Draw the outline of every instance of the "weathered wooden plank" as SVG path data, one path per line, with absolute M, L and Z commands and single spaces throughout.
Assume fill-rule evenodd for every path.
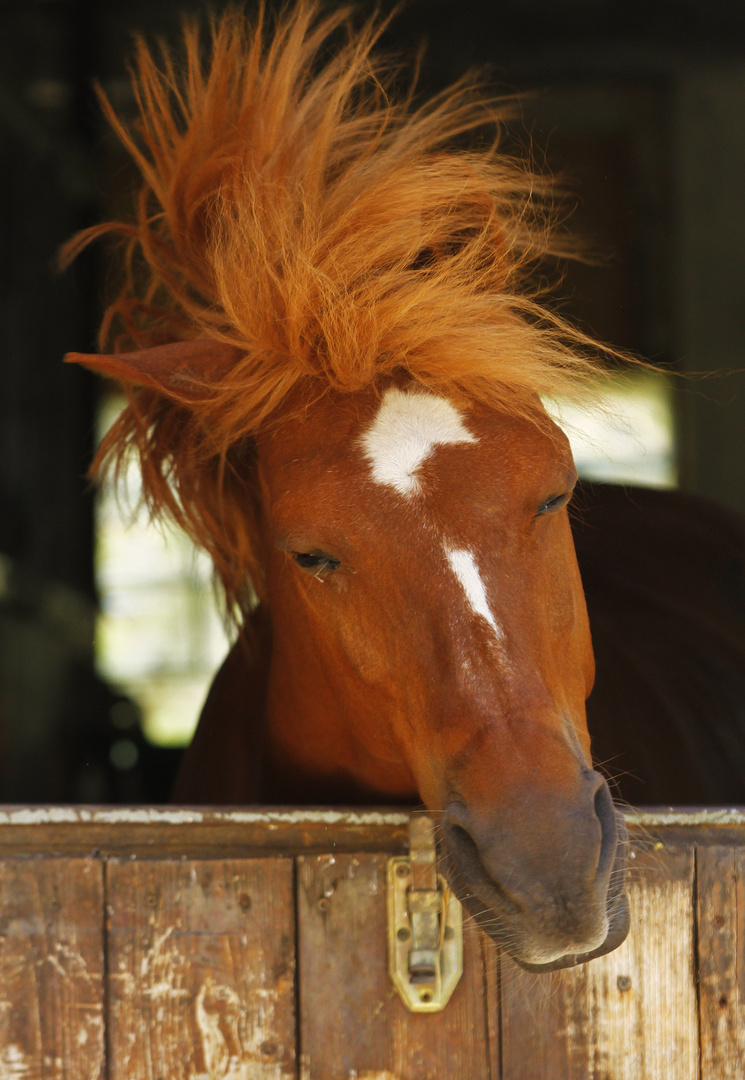
M 745 850 L 728 847 L 713 847 L 697 851 L 697 890 L 698 946 L 702 1080 L 741 1080 L 745 1074 Z
M 269 859 L 232 861 L 112 861 L 107 870 L 110 1080 L 288 1080 L 297 1076 L 295 1060 L 295 955 L 293 868 L 291 859 Z
M 105 1076 L 103 995 L 103 885 L 101 865 L 92 860 L 8 860 L 0 863 L 0 1077 L 6 1080 L 101 1080 Z
M 362 854 L 309 857 L 298 859 L 298 904 L 301 1077 L 305 1080 L 484 1080 L 490 1075 L 480 934 L 473 926 L 465 934 L 465 973 L 445 1010 L 435 1015 L 410 1014 L 400 1000 L 388 976 L 386 936 L 386 857 Z
M 341 851 L 353 852 L 364 851 L 403 853 L 408 850 L 408 811 L 399 809 L 348 810 L 343 808 L 303 809 L 265 807 L 227 810 L 189 807 L 116 807 L 100 808 L 79 806 L 33 807 L 0 807 L 0 856 L 36 855 L 124 857 L 130 855 L 152 858 L 244 858 L 274 854 L 289 855 Z
M 699 1080 L 697 1016 L 694 964 L 693 883 L 694 864 L 692 847 L 650 852 L 632 848 L 636 868 L 628 885 L 632 929 L 626 942 L 615 952 L 574 969 L 543 975 L 527 974 L 503 955 L 501 965 L 503 1080 L 672 1080 Z
M 270 807 L 243 809 L 221 809 L 186 807 L 164 807 L 8 806 L 0 808 L 0 856 L 60 856 L 232 858 L 262 857 L 271 854 L 295 855 L 331 852 L 383 852 L 400 855 L 408 850 L 408 824 L 411 811 L 400 808 L 350 809 L 338 808 L 313 809 Z M 657 839 L 666 844 L 745 844 L 745 808 L 666 809 L 626 812 L 625 817 L 631 838 Z

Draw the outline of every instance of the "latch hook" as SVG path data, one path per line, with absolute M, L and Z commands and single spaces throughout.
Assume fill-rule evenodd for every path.
M 410 857 L 393 857 L 388 862 L 388 934 L 390 975 L 401 997 L 411 1012 L 438 1012 L 445 1007 L 463 973 L 462 909 L 443 877 L 437 873 L 434 825 L 429 816 L 417 814 L 410 818 Z

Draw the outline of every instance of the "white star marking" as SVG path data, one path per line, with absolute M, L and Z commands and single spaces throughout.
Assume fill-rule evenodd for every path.
M 374 421 L 361 440 L 364 453 L 371 465 L 373 479 L 377 482 L 391 487 L 404 496 L 412 497 L 421 491 L 421 484 L 416 473 L 437 445 L 465 443 L 475 443 L 479 440 L 466 429 L 459 412 L 450 401 L 426 391 L 389 388 L 384 394 Z

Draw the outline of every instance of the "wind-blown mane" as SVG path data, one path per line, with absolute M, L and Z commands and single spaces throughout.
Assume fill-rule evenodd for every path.
M 235 10 L 213 20 L 208 51 L 195 24 L 185 24 L 182 56 L 162 47 L 156 55 L 139 39 L 132 77 L 140 116 L 129 131 L 102 95 L 106 115 L 140 170 L 142 185 L 132 219 L 89 228 L 68 244 L 67 260 L 93 239 L 107 234 L 119 239 L 125 280 L 103 321 L 100 346 L 115 352 L 201 338 L 237 348 L 235 363 L 184 371 L 183 396 L 130 386 L 128 407 L 105 440 L 93 469 L 120 461 L 133 444 L 140 454 L 146 498 L 154 512 L 168 512 L 211 554 L 231 604 L 242 608 L 247 581 L 261 594 L 253 437 L 294 390 L 354 392 L 400 372 L 436 392 L 483 401 L 528 415 L 537 394 L 570 394 L 596 366 L 593 342 L 541 306 L 535 266 L 545 257 L 570 254 L 566 239 L 551 227 L 549 186 L 524 163 L 499 148 L 504 109 L 490 101 L 474 79 L 466 79 L 424 104 L 416 104 L 413 91 L 396 95 L 397 67 L 372 53 L 385 24 L 375 20 L 355 31 L 349 9 L 321 16 L 315 0 L 302 0 L 269 31 L 262 8 L 252 26 Z

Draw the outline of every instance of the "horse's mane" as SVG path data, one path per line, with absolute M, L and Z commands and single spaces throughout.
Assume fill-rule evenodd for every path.
M 595 343 L 542 306 L 540 260 L 572 253 L 560 231 L 551 227 L 551 194 L 546 180 L 500 146 L 504 113 L 469 76 L 424 104 L 417 104 L 413 88 L 397 94 L 401 70 L 372 52 L 385 24 L 374 20 L 356 31 L 348 8 L 322 15 L 315 0 L 301 0 L 268 31 L 263 6 L 252 25 L 236 10 L 211 21 L 208 48 L 195 24 L 186 22 L 179 56 L 162 45 L 155 54 L 139 39 L 132 73 L 139 118 L 128 130 L 102 94 L 105 114 L 141 172 L 141 187 L 131 221 L 100 224 L 72 239 L 64 255 L 69 260 L 92 239 L 107 234 L 120 239 L 124 283 L 102 320 L 100 348 L 118 351 L 204 337 L 238 347 L 243 357 L 230 370 L 200 371 L 201 393 L 187 408 L 147 388 L 129 388 L 129 405 L 104 442 L 94 469 L 111 460 L 119 464 L 131 444 L 139 449 L 146 495 L 154 512 L 168 511 L 211 553 L 230 600 L 240 605 L 247 578 L 260 592 L 252 438 L 296 387 L 353 392 L 401 372 L 430 389 L 529 414 L 538 395 L 570 395 L 597 366 Z

